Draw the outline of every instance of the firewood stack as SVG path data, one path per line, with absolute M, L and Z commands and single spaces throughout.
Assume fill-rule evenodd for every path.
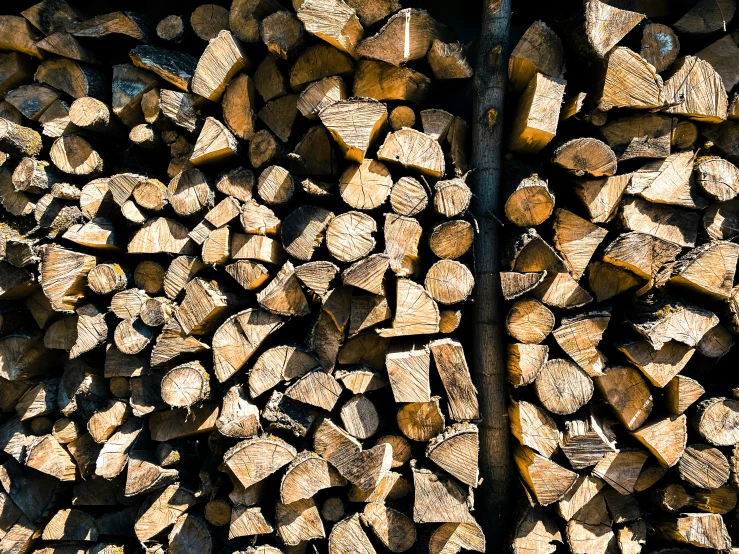
M 244 551 L 263 554 L 404 552 L 416 547 L 435 554 L 485 550 L 485 539 L 475 518 L 473 493 L 478 484 L 478 401 L 465 352 L 463 307 L 474 289 L 471 248 L 475 228 L 469 210 L 467 123 L 438 104 L 448 86 L 463 90 L 472 71 L 455 33 L 421 9 L 404 8 L 394 0 L 234 0 L 230 10 L 207 3 L 190 14 L 174 14 L 157 22 L 127 10 L 87 18 L 63 0 L 45 0 L 17 15 L 0 16 L 0 196 L 3 222 L 0 267 L 0 550 L 3 554 L 137 552 L 182 554 Z
M 514 553 L 633 554 L 656 552 L 736 551 L 739 423 L 739 390 L 731 350 L 739 330 L 739 287 L 734 287 L 739 247 L 739 168 L 739 95 L 731 92 L 739 81 L 739 49 L 728 29 L 735 12 L 735 0 L 704 0 L 688 3 L 637 0 L 626 2 L 588 0 L 565 20 L 533 23 L 513 47 L 508 69 L 510 90 L 504 228 L 508 238 L 500 283 L 509 308 L 505 317 L 513 460 L 523 487 L 517 489 L 520 508 L 511 527 Z

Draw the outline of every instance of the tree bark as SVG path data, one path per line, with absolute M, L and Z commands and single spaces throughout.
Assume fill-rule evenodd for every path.
M 505 382 L 506 377 L 505 352 L 503 345 L 503 310 L 499 279 L 499 246 L 502 229 L 497 216 L 502 216 L 500 196 L 501 172 L 501 151 L 503 140 L 503 108 L 507 76 L 508 37 L 511 13 L 511 0 L 486 0 L 483 9 L 482 25 L 474 80 L 473 165 L 476 169 L 472 182 L 475 198 L 472 209 L 480 229 L 475 239 L 477 297 L 475 303 L 475 330 L 473 344 L 473 377 L 479 392 L 482 420 L 480 424 L 480 471 L 483 482 L 478 491 L 479 510 L 486 515 L 482 523 L 488 547 L 492 549 L 505 549 L 508 528 L 506 524 L 508 487 L 510 466 L 507 406 Z M 490 113 L 495 113 L 498 117 L 490 118 Z M 491 126 L 488 121 L 497 122 Z

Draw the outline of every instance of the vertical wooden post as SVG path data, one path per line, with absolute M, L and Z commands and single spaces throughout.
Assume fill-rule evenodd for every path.
M 507 76 L 508 37 L 511 12 L 511 0 L 484 0 L 482 24 L 474 80 L 473 161 L 473 191 L 475 195 L 473 211 L 479 226 L 475 244 L 476 288 L 473 357 L 475 379 L 479 391 L 483 418 L 480 428 L 481 448 L 480 456 L 481 474 L 484 480 L 476 495 L 476 506 L 487 540 L 488 551 L 507 551 L 506 538 L 507 493 L 509 481 L 509 458 L 507 400 L 506 396 L 504 348 L 502 333 L 503 323 L 499 271 L 500 238 L 503 230 L 498 217 L 501 207 L 501 153 L 503 141 L 503 113 Z

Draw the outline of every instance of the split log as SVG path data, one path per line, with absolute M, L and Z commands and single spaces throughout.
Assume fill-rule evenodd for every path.
M 614 107 L 624 107 L 638 109 L 662 108 L 666 96 L 662 79 L 651 64 L 638 54 L 625 47 L 617 47 L 608 54 L 606 74 L 599 100 L 599 109 L 607 111 Z
M 565 84 L 564 79 L 549 77 L 541 73 L 536 73 L 528 84 L 519 101 L 507 146 L 511 151 L 532 154 L 540 152 L 555 136 L 559 119 L 559 111 L 564 94 Z
M 568 361 L 559 359 L 550 359 L 544 365 L 537 376 L 534 383 L 537 396 L 544 406 L 553 413 L 561 415 L 572 414 L 588 402 L 592 396 L 594 388 L 592 380 L 582 369 Z
M 229 82 L 236 74 L 249 65 L 249 61 L 243 52 L 240 46 L 228 30 L 221 30 L 208 45 L 198 62 L 193 74 L 191 88 L 193 92 L 213 101 L 219 101 Z

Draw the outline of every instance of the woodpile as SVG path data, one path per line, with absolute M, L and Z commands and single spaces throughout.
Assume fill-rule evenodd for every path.
M 513 553 L 633 554 L 659 552 L 736 551 L 739 432 L 739 405 L 733 346 L 739 329 L 739 294 L 736 285 L 739 176 L 736 133 L 739 50 L 732 22 L 735 0 L 686 2 L 585 0 L 581 10 L 561 11 L 559 20 L 533 22 L 513 45 L 508 68 L 509 86 L 504 199 L 504 254 L 501 277 L 502 294 L 506 300 L 507 368 L 513 459 L 522 486 L 517 488 L 518 514 L 510 526 Z
M 233 0 L 231 8 L 206 4 L 157 20 L 127 10 L 88 17 L 64 0 L 44 0 L 16 15 L 0 15 L 0 450 L 0 553 L 191 553 L 242 552 L 267 554 L 407 552 L 417 548 L 435 554 L 487 550 L 475 510 L 481 413 L 468 359 L 465 306 L 475 287 L 472 251 L 476 223 L 470 214 L 468 122 L 447 110 L 442 90 L 470 91 L 471 66 L 453 31 L 422 9 L 404 7 L 396 0 Z M 549 308 L 531 298 L 517 316 L 521 337 L 550 333 L 524 324 Z M 535 218 L 546 220 L 555 202 L 545 183 L 533 181 L 518 192 L 552 200 Z M 723 167 L 706 160 L 701 183 L 718 191 Z M 583 269 L 587 261 L 574 245 L 561 265 Z M 700 479 L 695 463 L 712 454 L 697 447 L 685 471 Z M 537 341 L 531 337 L 518 353 L 527 366 Z M 730 294 L 730 282 L 705 284 L 713 295 Z M 559 373 L 582 371 L 565 361 L 559 369 L 551 364 L 552 387 Z M 722 404 L 706 411 L 703 426 L 709 429 Z M 644 321 L 655 341 L 670 334 Z M 684 314 L 702 322 L 707 314 L 689 306 Z M 692 284 L 696 272 L 686 263 L 681 279 Z M 700 258 L 731 255 L 724 246 Z M 549 248 L 533 234 L 532 248 Z M 718 348 L 723 334 L 705 348 Z

